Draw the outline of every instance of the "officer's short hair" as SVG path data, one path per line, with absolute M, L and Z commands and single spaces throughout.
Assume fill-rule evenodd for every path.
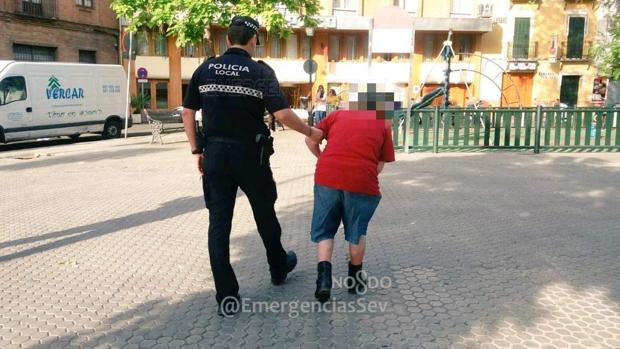
M 250 40 L 256 33 L 252 30 L 244 26 L 233 25 L 228 28 L 227 35 L 231 45 L 246 45 Z

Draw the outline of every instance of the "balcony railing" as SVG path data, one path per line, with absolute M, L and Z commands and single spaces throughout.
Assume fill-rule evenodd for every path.
M 57 4 L 56 0 L 14 0 L 15 8 L 15 13 L 29 16 L 54 19 L 57 17 Z
M 566 60 L 570 61 L 573 60 L 577 61 L 581 60 L 582 61 L 591 59 L 592 41 L 564 41 L 561 43 L 560 58 L 562 60 Z
M 507 56 L 509 60 L 533 60 L 537 59 L 538 55 L 538 42 L 530 42 L 527 44 L 523 44 L 511 42 L 507 42 Z

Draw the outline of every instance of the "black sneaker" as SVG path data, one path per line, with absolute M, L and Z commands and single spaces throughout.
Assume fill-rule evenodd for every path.
M 297 263 L 297 257 L 294 251 L 289 251 L 287 252 L 286 265 L 286 272 L 282 275 L 271 275 L 271 281 L 273 285 L 282 285 L 285 281 L 287 277 L 288 273 L 290 273 L 296 267 Z
M 218 310 L 217 312 L 219 316 L 227 317 L 231 317 L 237 313 L 241 310 L 241 298 L 238 294 L 234 296 L 228 296 L 224 298 L 221 302 L 218 302 Z

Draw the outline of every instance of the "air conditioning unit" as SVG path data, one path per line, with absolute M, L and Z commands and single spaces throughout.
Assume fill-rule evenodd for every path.
M 489 3 L 484 3 L 486 4 L 479 4 L 478 7 L 478 17 L 488 18 L 492 17 L 493 13 L 493 5 Z

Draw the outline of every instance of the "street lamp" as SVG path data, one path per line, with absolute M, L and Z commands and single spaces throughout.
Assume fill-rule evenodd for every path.
M 312 75 L 312 46 L 313 42 L 312 40 L 314 33 L 314 27 L 305 27 L 305 31 L 308 38 L 309 51 L 308 54 L 308 63 L 309 67 L 308 71 L 309 79 L 309 87 L 310 91 L 308 99 L 308 106 L 309 118 L 308 118 L 310 126 L 313 126 L 314 122 L 314 118 L 312 114 Z
M 124 138 L 126 139 L 128 136 L 128 121 L 131 116 L 130 111 L 130 106 L 131 108 L 130 101 L 131 98 L 130 91 L 131 67 L 132 58 L 133 52 L 133 33 L 131 30 L 129 33 L 129 43 L 128 60 L 127 71 L 126 94 L 126 99 L 125 124 L 125 133 Z M 138 16 L 141 15 L 141 10 L 137 10 L 129 20 L 126 17 L 125 20 L 127 20 L 127 24 L 129 25 L 133 24 Z

